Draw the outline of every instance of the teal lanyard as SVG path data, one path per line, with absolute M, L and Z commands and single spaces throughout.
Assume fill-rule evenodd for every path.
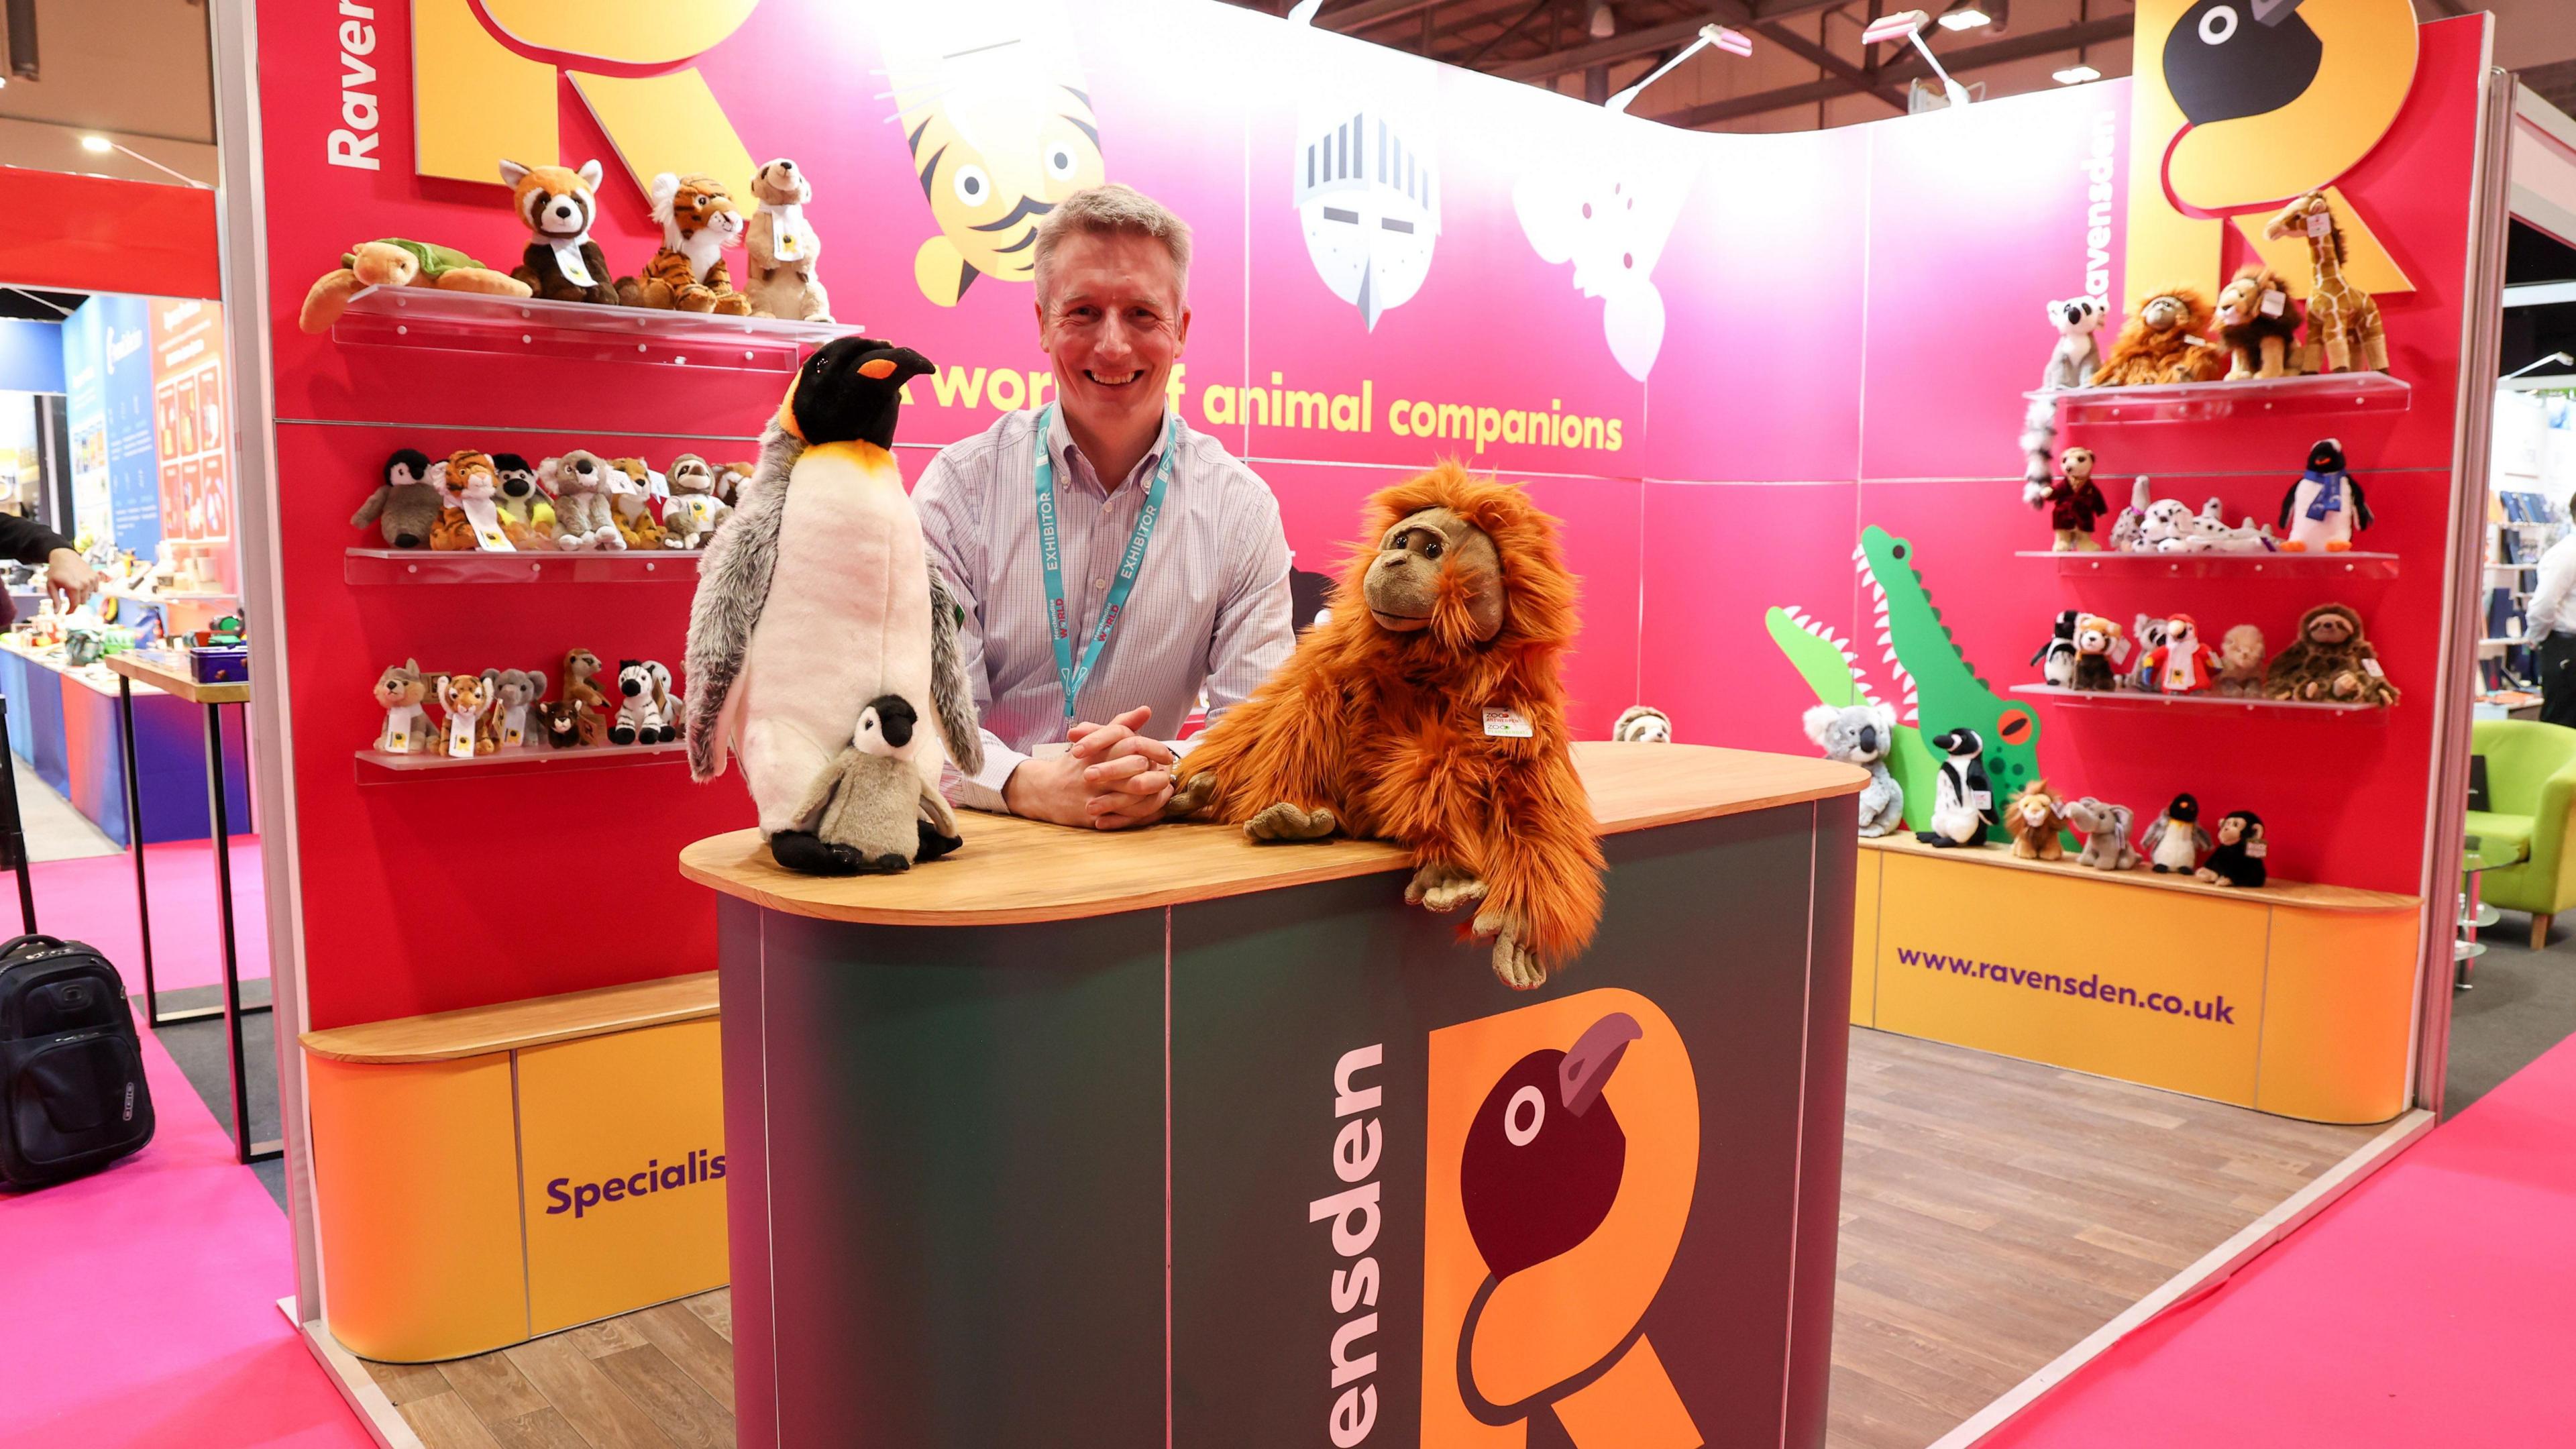
M 1037 515 L 1053 645 L 1063 697 L 1064 716 L 1068 729 L 1076 720 L 1076 698 L 1093 671 L 1122 614 L 1153 533 L 1175 465 L 1177 450 L 1177 420 L 1167 423 L 1158 466 L 1095 629 L 1077 667 L 1072 648 L 1072 622 L 1063 581 L 1051 446 L 1052 403 L 1037 414 L 1035 481 Z

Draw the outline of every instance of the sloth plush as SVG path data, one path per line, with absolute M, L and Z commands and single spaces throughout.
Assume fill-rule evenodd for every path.
M 1577 629 L 1574 579 L 1562 562 L 1554 523 L 1518 488 L 1471 475 L 1453 462 L 1375 495 L 1368 506 L 1368 539 L 1353 553 L 1329 614 L 1252 698 L 1225 714 L 1181 764 L 1168 815 L 1239 823 L 1255 841 L 1317 840 L 1340 833 L 1410 846 L 1417 868 L 1405 896 L 1438 912 L 1478 905 L 1466 936 L 1491 941 L 1494 973 L 1513 989 L 1536 989 L 1589 943 L 1601 913 L 1603 860 L 1593 815 L 1570 756 L 1558 671 Z
M 2141 302 L 2092 379 L 2094 386 L 2126 386 L 2211 381 L 2221 378 L 2228 368 L 2228 353 L 2204 336 L 2215 316 L 2211 305 L 2199 291 L 2185 287 L 2153 294 Z

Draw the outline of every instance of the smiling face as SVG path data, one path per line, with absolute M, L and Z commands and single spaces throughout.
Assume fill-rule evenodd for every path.
M 1171 253 L 1159 239 L 1144 235 L 1076 233 L 1065 238 L 1050 255 L 1045 288 L 1038 305 L 1041 344 L 1053 360 L 1056 385 L 1067 415 L 1100 434 L 1116 436 L 1161 413 L 1173 365 L 1183 354 L 1191 315 Z
M 1409 515 L 1389 530 L 1367 574 L 1364 589 L 1369 610 L 1379 627 L 1406 634 L 1430 628 L 1447 579 L 1462 593 L 1473 642 L 1489 641 L 1502 627 L 1504 603 L 1499 555 L 1492 541 L 1482 530 L 1449 509 L 1434 507 Z

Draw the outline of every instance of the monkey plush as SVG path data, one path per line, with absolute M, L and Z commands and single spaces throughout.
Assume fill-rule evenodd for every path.
M 1576 583 L 1562 561 L 1555 525 L 1521 490 L 1448 464 L 1376 494 L 1368 506 L 1369 538 L 1344 572 L 1327 622 L 1316 627 L 1252 698 L 1223 715 L 1182 763 L 1167 817 L 1205 817 L 1241 825 L 1256 841 L 1312 840 L 1338 832 L 1410 846 L 1418 866 L 1405 896 L 1438 912 L 1476 903 L 1468 937 L 1493 940 L 1493 971 L 1513 989 L 1536 989 L 1589 943 L 1601 913 L 1603 859 L 1594 818 L 1569 754 L 1560 664 L 1577 631 Z
M 2216 847 L 2195 873 L 2199 881 L 2256 889 L 2266 884 L 2268 845 L 2262 820 L 2252 811 L 2236 810 L 2220 818 L 2215 833 Z
M 2095 386 L 2128 386 L 2217 380 L 2226 371 L 2226 353 L 2204 336 L 2214 316 L 2210 302 L 2197 290 L 2186 287 L 2155 293 L 2139 304 L 2092 381 Z
M 2300 374 L 2303 356 L 2295 341 L 2302 315 L 2286 284 L 2271 270 L 2256 262 L 2243 267 L 2220 293 L 2215 314 L 2219 337 L 2229 350 L 2232 365 L 2224 380 L 2281 377 Z
M 2401 694 L 2380 668 L 2374 647 L 2365 640 L 2359 614 L 2347 606 L 2331 603 L 2313 607 L 2303 614 L 2296 639 L 2271 661 L 2264 683 L 2264 696 L 2277 700 L 2333 701 L 2393 705 Z

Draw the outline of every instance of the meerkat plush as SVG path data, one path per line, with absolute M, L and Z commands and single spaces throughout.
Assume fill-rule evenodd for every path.
M 2075 658 L 2068 686 L 2078 690 L 2107 691 L 2119 687 L 2112 656 L 2122 637 L 2120 627 L 2110 619 L 2085 614 L 2077 623 L 2074 639 Z
M 1806 734 L 1823 750 L 1826 758 L 1865 766 L 1871 777 L 1858 802 L 1858 836 L 1872 839 L 1900 829 L 1903 824 L 1903 790 L 1884 762 L 1895 744 L 1896 718 L 1893 706 L 1872 702 L 1848 707 L 1820 703 L 1807 709 L 1802 721 Z
M 653 219 L 663 227 L 663 245 L 640 276 L 619 278 L 615 285 L 619 300 L 629 306 L 731 315 L 749 315 L 751 300 L 733 288 L 721 254 L 725 248 L 742 244 L 747 222 L 721 183 L 704 175 L 656 174 L 650 189 Z
M 936 787 L 928 782 L 917 757 L 928 741 L 909 702 L 891 694 L 872 702 L 862 711 L 852 745 L 838 755 L 800 803 L 799 814 L 814 814 L 816 835 L 827 847 L 853 852 L 864 872 L 887 873 L 907 871 L 916 853 L 932 860 L 962 844 L 954 815 Z
M 766 434 L 758 473 L 740 511 L 716 536 L 701 565 L 685 659 L 687 739 L 692 775 L 703 782 L 721 773 L 729 747 L 739 759 L 773 858 L 787 869 L 835 875 L 887 869 L 855 848 L 824 841 L 815 829 L 813 791 L 855 739 L 863 712 L 892 696 L 935 724 L 948 753 L 969 773 L 981 768 L 982 745 L 956 634 L 961 612 L 932 564 L 891 450 L 904 380 L 933 370 L 921 355 L 881 340 L 847 337 L 828 342 L 804 363 Z M 913 860 L 936 859 L 955 843 L 927 818 L 919 822 Z M 911 759 L 925 787 L 936 790 L 943 753 L 924 742 Z
M 420 672 L 416 660 L 406 659 L 403 664 L 385 669 L 373 689 L 376 704 L 385 711 L 385 722 L 373 748 L 385 753 L 402 754 L 428 751 L 433 746 L 424 705 L 432 685 Z
M 350 521 L 353 528 L 376 524 L 387 545 L 397 548 L 428 548 L 445 504 L 433 476 L 431 460 L 419 449 L 405 448 L 395 451 L 384 465 L 381 481 Z
M 2330 438 L 2317 441 L 2308 457 L 2306 470 L 2283 495 L 2279 525 L 2287 537 L 2280 547 L 2289 552 L 2309 551 L 2342 552 L 2352 549 L 2354 535 L 2375 522 L 2358 481 L 2348 472 L 2340 440 Z
M 2081 867 L 2118 872 L 2135 868 L 2142 859 L 2129 840 L 2135 816 L 2129 807 L 2112 805 L 2090 796 L 2063 804 L 2063 817 L 2068 825 L 2086 838 L 2076 863 Z
M 1943 757 L 1937 771 L 1935 800 L 1930 815 L 1931 829 L 1917 833 L 1917 840 L 1936 847 L 1953 848 L 1979 844 L 1996 820 L 1988 778 L 1982 767 L 1983 739 L 1975 730 L 1963 727 L 1946 731 L 1927 742 Z
M 1454 461 L 1377 493 L 1367 504 L 1366 538 L 1339 580 L 1330 612 L 1247 702 L 1227 712 L 1180 762 L 1169 817 L 1202 816 L 1240 826 L 1256 841 L 1315 840 L 1338 833 L 1393 841 L 1412 850 L 1416 868 L 1405 898 L 1442 912 L 1477 903 L 1465 937 L 1492 941 L 1492 970 L 1512 989 L 1536 989 L 1588 945 L 1601 915 L 1603 861 L 1594 817 L 1570 757 L 1560 667 L 1578 629 L 1575 579 L 1563 563 L 1556 525 L 1520 488 L 1470 474 Z
M 557 546 L 566 551 L 625 550 L 626 542 L 616 525 L 615 514 L 608 492 L 613 475 L 623 481 L 605 460 L 585 450 L 576 450 L 546 461 L 538 468 L 540 486 L 552 494 L 557 523 Z
M 2297 638 L 2271 661 L 2264 682 L 2264 697 L 2280 700 L 2337 701 L 2392 706 L 2401 694 L 2387 678 L 2373 646 L 2365 640 L 2361 618 L 2348 606 L 2332 603 L 2312 607 L 2302 617 Z
M 2224 380 L 2269 379 L 2300 374 L 2303 357 L 2296 338 L 2302 316 L 2284 281 L 2259 262 L 2242 267 L 2219 295 L 2215 316 L 2219 338 L 2230 351 L 2231 366 Z
M 2011 852 L 2015 858 L 2054 862 L 2063 858 L 2061 800 L 2042 780 L 2035 778 L 2012 798 L 2005 820 L 2013 837 Z
M 490 702 L 479 675 L 443 675 L 438 681 L 436 695 L 446 716 L 444 753 L 455 758 L 471 758 L 478 754 L 492 753 L 495 745 L 482 736 L 481 720 Z
M 597 213 L 596 194 L 602 182 L 602 167 L 595 158 L 576 170 L 558 165 L 530 166 L 504 159 L 498 164 L 501 181 L 512 188 L 514 208 L 533 236 L 512 276 L 547 300 L 616 305 L 620 302 L 604 253 L 590 235 Z
M 2138 843 L 2156 873 L 2194 874 L 2202 854 L 2214 845 L 2207 831 L 2198 824 L 2199 806 L 2195 796 L 2184 793 L 2175 796 L 2163 814 L 2154 821 Z
M 1669 717 L 1661 710 L 1650 706 L 1634 705 L 1623 711 L 1614 724 L 1611 737 L 1614 742 L 1633 743 L 1669 743 L 1672 739 L 1672 726 Z
M 816 322 L 832 322 L 827 294 L 814 273 L 820 243 L 802 209 L 813 200 L 809 177 L 790 159 L 780 158 L 762 166 L 754 176 L 751 190 L 757 205 L 749 224 L 745 294 L 751 299 L 753 315 Z
M 2261 819 L 2252 811 L 2236 810 L 2220 818 L 2215 834 L 2215 847 L 2196 873 L 2198 880 L 2244 888 L 2259 888 L 2267 884 L 2267 844 Z
M 666 546 L 673 549 L 701 550 L 730 509 L 716 497 L 717 477 L 713 467 L 697 454 L 684 453 L 674 457 L 667 474 L 670 496 L 665 503 L 661 521 Z
M 2053 552 L 2100 551 L 2101 546 L 2092 535 L 2100 519 L 2112 509 L 2094 481 L 2095 455 L 2089 448 L 2068 447 L 2060 460 L 2061 476 L 2052 481 L 2025 485 L 2025 502 L 2048 509 L 2054 536 Z
M 607 711 L 609 703 L 607 697 L 592 681 L 602 668 L 602 663 L 592 651 L 577 648 L 567 652 L 562 667 L 564 697 L 568 701 L 582 704 L 595 711 Z
M 2092 379 L 2094 386 L 2128 386 L 2217 380 L 2226 370 L 2226 353 L 2204 336 L 2213 319 L 2213 309 L 2202 293 L 2190 288 L 2175 288 L 2149 296 L 2140 303 Z
M 2223 637 L 2219 652 L 2221 666 L 2217 684 L 2217 691 L 2223 696 L 2252 698 L 2261 697 L 2266 655 L 2265 639 L 2260 629 L 2250 623 L 2231 627 Z
M 2185 695 L 2209 690 L 2215 685 L 2222 662 L 2217 653 L 2200 640 L 2193 617 L 2179 613 L 2166 620 L 2164 641 L 2149 652 L 2140 667 L 2154 678 L 2156 690 L 2166 694 Z

